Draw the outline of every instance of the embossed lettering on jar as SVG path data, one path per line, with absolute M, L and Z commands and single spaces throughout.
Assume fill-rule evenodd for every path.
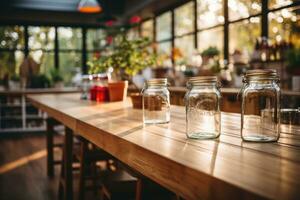
M 244 84 L 242 94 L 242 104 L 241 127 L 241 136 L 244 141 L 261 142 L 269 142 L 278 141 L 280 134 L 280 88 L 278 84 L 279 80 L 278 76 L 275 70 L 248 70 L 243 79 Z
M 189 80 L 187 86 L 188 86 L 188 90 L 185 96 L 186 112 L 186 133 L 188 138 L 199 139 L 211 139 L 219 137 L 221 130 L 221 115 L 220 108 L 221 94 L 219 88 L 219 84 L 216 76 L 201 76 L 197 77 L 194 77 Z

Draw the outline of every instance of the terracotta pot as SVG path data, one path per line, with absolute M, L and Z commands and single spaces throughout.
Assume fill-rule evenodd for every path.
M 121 101 L 125 100 L 125 99 L 127 95 L 128 81 L 121 81 L 117 82 L 110 82 L 108 83 L 109 95 L 110 101 Z
M 142 109 L 143 107 L 142 101 L 143 97 L 142 94 L 138 93 L 134 93 L 130 94 L 130 95 L 133 106 L 133 108 L 138 109 Z

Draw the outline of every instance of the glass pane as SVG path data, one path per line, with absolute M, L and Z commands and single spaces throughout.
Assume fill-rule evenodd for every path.
M 132 27 L 134 28 L 130 28 L 127 32 L 127 37 L 129 40 L 138 38 L 139 36 L 139 32 L 138 27 Z
M 168 12 L 161 15 L 156 18 L 157 21 L 156 22 L 156 40 L 159 41 L 166 39 L 172 38 L 171 37 L 171 12 Z
M 69 52 L 60 52 L 59 55 L 60 73 L 63 74 L 64 78 L 64 82 L 68 85 L 71 84 L 72 79 L 75 74 L 76 74 L 77 70 L 80 70 L 82 65 L 82 54 L 77 52 L 71 51 Z
M 174 10 L 175 18 L 175 35 L 178 36 L 182 35 L 186 33 L 189 33 L 194 31 L 194 2 L 192 1 Z
M 243 56 L 248 62 L 250 54 L 253 52 L 255 45 L 256 39 L 261 36 L 260 35 L 261 30 L 260 29 L 260 17 L 254 17 L 249 20 L 244 20 L 240 22 L 234 23 L 229 25 L 229 51 L 231 55 L 235 52 L 241 52 Z
M 197 0 L 197 7 L 198 29 L 201 29 L 211 27 L 220 24 L 224 23 L 223 9 L 223 5 L 222 0 Z
M 277 8 L 289 5 L 293 3 L 293 0 L 274 0 L 270 0 L 268 1 L 269 5 L 269 9 Z M 296 0 L 294 0 L 294 1 L 298 1 Z
M 275 41 L 279 42 L 283 40 L 287 42 L 291 42 L 292 43 L 296 46 L 300 47 L 300 15 L 296 10 L 300 11 L 299 10 L 300 7 L 294 7 L 296 8 L 287 9 L 283 9 L 277 12 L 273 12 L 269 13 L 268 17 L 269 21 L 269 37 L 273 43 Z
M 200 52 L 210 47 L 217 47 L 218 49 L 221 53 L 221 57 L 222 57 L 223 47 L 223 27 L 219 27 L 217 28 L 211 29 L 199 32 L 198 33 L 198 48 Z
M 29 42 L 28 44 L 30 49 L 34 50 L 35 49 L 45 49 L 49 50 L 50 49 L 54 49 L 55 32 L 55 28 L 53 27 L 28 27 L 29 37 Z
M 175 47 L 176 47 L 173 52 L 173 55 L 175 63 L 179 64 L 180 63 L 189 63 L 191 60 L 192 55 L 195 49 L 194 46 L 194 35 L 190 35 L 179 38 L 176 38 L 175 41 Z
M 231 21 L 243 18 L 249 17 L 250 15 L 257 14 L 261 12 L 261 0 L 228 0 L 229 18 L 230 22 Z
M 160 66 L 167 67 L 172 66 L 171 57 L 171 47 L 172 49 L 171 41 L 167 41 L 167 42 L 158 43 L 157 46 L 157 53 L 158 57 L 157 58 L 158 66 Z
M 87 52 L 87 61 L 91 61 L 94 59 L 92 58 L 96 58 L 101 56 L 101 52 L 99 51 L 95 51 L 91 52 Z
M 40 73 L 47 75 L 50 75 L 50 71 L 54 66 L 54 52 L 47 52 L 40 50 L 35 50 L 37 51 L 32 51 L 31 50 L 30 55 L 39 65 L 40 63 Z
M 24 53 L 21 51 L 0 51 L 0 79 L 2 79 L 7 73 L 10 77 L 11 76 L 15 74 L 19 74 L 19 68 L 24 58 Z
M 74 28 L 61 27 L 59 28 L 58 29 L 59 48 L 61 49 L 81 49 L 82 47 L 82 32 L 80 28 Z
M 21 26 L 1 26 L 0 29 L 0 48 L 19 49 L 25 48 L 24 47 L 24 28 Z
M 141 26 L 141 34 L 143 37 L 147 37 L 151 40 L 153 40 L 153 20 L 149 20 L 144 22 L 143 22 Z
M 104 30 L 100 29 L 89 29 L 87 32 L 87 48 L 88 50 L 99 49 L 105 46 L 106 44 L 106 32 Z

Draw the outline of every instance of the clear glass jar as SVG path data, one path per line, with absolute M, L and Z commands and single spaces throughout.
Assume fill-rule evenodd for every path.
M 143 96 L 143 121 L 146 125 L 147 124 L 168 123 L 170 120 L 170 94 L 167 87 L 167 81 L 166 77 L 161 79 L 153 79 L 146 81 L 145 85 L 142 92 Z
M 220 107 L 221 95 L 219 83 L 216 76 L 200 76 L 198 77 L 194 77 L 189 80 L 187 84 L 188 90 L 185 96 L 186 114 L 186 133 L 188 138 L 197 139 L 211 139 L 216 138 L 220 136 L 221 128 L 221 114 Z
M 269 142 L 278 141 L 280 134 L 280 88 L 278 84 L 279 78 L 275 70 L 248 70 L 243 78 L 244 84 L 242 90 L 242 103 L 241 126 L 241 136 L 244 141 L 261 142 Z

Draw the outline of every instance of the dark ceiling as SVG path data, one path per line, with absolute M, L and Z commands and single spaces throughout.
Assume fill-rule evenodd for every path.
M 77 25 L 96 26 L 103 25 L 105 21 L 112 19 L 116 19 L 118 22 L 123 24 L 127 22 L 128 18 L 133 15 L 139 15 L 143 18 L 147 18 L 151 17 L 155 14 L 175 5 L 180 4 L 188 0 L 97 0 L 103 8 L 103 12 L 96 14 L 82 14 L 77 11 L 77 6 L 80 0 L 0 0 L 0 24 L 18 24 L 43 25 L 62 25 L 79 26 Z

